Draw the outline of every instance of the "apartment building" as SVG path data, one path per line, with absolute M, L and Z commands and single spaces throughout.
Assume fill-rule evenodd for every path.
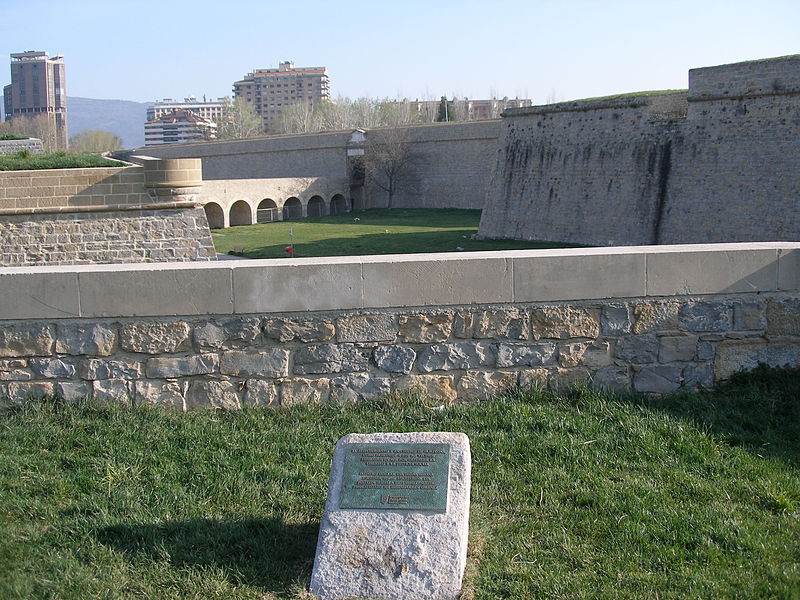
M 10 120 L 16 117 L 31 117 L 42 114 L 47 116 L 55 133 L 56 143 L 60 148 L 66 148 L 68 143 L 67 103 L 64 60 L 63 55 L 49 56 L 46 51 L 28 51 L 10 54 L 11 62 L 11 84 L 3 87 L 5 120 Z
M 195 114 L 191 111 L 184 109 L 178 109 L 147 121 L 144 126 L 145 132 L 145 146 L 168 144 L 173 144 L 213 139 L 216 137 L 216 123 Z
M 222 115 L 224 104 L 224 98 L 219 98 L 215 101 L 207 101 L 204 96 L 202 102 L 195 97 L 186 97 L 182 102 L 171 99 L 166 99 L 155 102 L 152 106 L 147 109 L 146 121 L 150 121 L 159 118 L 176 110 L 188 110 L 198 116 L 215 123 L 219 122 Z
M 326 67 L 295 67 L 293 61 L 280 62 L 277 69 L 259 69 L 250 73 L 243 79 L 233 84 L 235 98 L 242 98 L 252 105 L 255 111 L 262 119 L 266 128 L 276 119 L 286 107 L 300 103 L 307 103 L 311 105 L 330 99 L 329 80 Z

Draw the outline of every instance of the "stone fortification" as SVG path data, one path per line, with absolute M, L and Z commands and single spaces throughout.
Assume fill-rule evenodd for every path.
M 510 110 L 504 115 L 496 173 L 489 191 L 480 227 L 481 236 L 608 245 L 690 243 L 800 239 L 800 176 L 794 165 L 800 152 L 800 56 L 690 70 L 689 93 L 598 100 Z
M 25 138 L 27 139 L 13 140 L 0 140 L 0 155 L 11 154 L 22 151 L 27 151 L 33 154 L 43 154 L 43 145 L 41 140 L 36 138 Z
M 130 262 L 208 260 L 216 258 L 205 215 L 196 198 L 202 185 L 199 160 L 189 159 L 174 161 L 150 160 L 142 166 L 0 172 L 0 233 L 4 242 L 0 252 L 0 265 L 81 264 L 99 262 Z
M 357 401 L 415 387 L 440 403 L 483 398 L 519 384 L 558 387 L 585 382 L 595 387 L 665 393 L 682 387 L 709 386 L 757 363 L 800 365 L 800 244 L 742 244 L 734 245 L 528 251 L 231 262 L 101 266 L 0 269 L 0 395 L 9 403 L 48 393 L 140 404 L 162 404 L 184 409 L 207 407 L 237 408 L 247 404 L 290 405 L 300 402 Z

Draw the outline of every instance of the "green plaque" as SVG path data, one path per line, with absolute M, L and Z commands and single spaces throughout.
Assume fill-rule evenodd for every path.
M 447 508 L 449 477 L 450 445 L 433 443 L 377 443 L 373 444 L 350 444 L 346 446 L 340 500 L 340 509 L 423 510 L 445 512 Z

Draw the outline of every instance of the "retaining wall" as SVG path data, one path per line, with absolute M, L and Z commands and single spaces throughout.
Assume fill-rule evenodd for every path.
M 582 249 L 165 264 L 105 265 L 0 269 L 0 395 L 9 403 L 48 393 L 132 403 L 161 404 L 186 409 L 205 407 L 235 408 L 249 404 L 290 405 L 299 402 L 356 401 L 414 387 L 440 402 L 483 398 L 515 385 L 564 386 L 586 381 L 592 386 L 662 393 L 683 387 L 709 386 L 739 370 L 759 363 L 800 365 L 800 244 L 772 243 Z

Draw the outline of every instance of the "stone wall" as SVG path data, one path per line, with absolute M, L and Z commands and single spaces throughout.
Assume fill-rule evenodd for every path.
M 169 161 L 150 159 L 143 165 L 99 168 L 31 170 L 0 172 L 0 235 L 4 241 L 0 253 L 0 265 L 11 266 L 54 264 L 80 264 L 96 262 L 129 262 L 211 260 L 216 258 L 204 210 L 199 208 L 198 193 L 202 186 L 199 161 L 192 159 Z
M 25 150 L 29 151 L 33 154 L 43 154 L 43 149 L 42 140 L 35 138 L 26 138 L 28 139 L 16 140 L 0 140 L 0 155 L 11 154 Z
M 800 56 L 691 70 L 688 94 L 656 95 L 582 102 L 509 110 L 504 116 L 496 173 L 489 192 L 479 231 L 482 236 L 606 245 L 800 240 L 800 176 L 794 166 L 800 151 Z
M 708 246 L 503 252 L 472 255 L 446 254 L 154 265 L 21 270 L 0 270 L 0 396 L 13 403 L 50 393 L 138 404 L 159 404 L 184 409 L 365 400 L 397 390 L 417 389 L 439 403 L 483 398 L 519 384 L 556 387 L 585 383 L 594 387 L 663 393 L 686 387 L 709 386 L 757 363 L 800 366 L 800 243 Z

